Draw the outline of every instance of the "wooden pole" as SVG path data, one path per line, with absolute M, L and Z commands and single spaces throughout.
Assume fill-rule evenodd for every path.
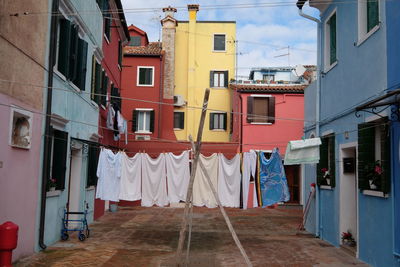
M 199 153 L 200 155 L 201 142 L 206 114 L 207 109 L 210 90 L 211 89 L 207 88 L 204 95 L 202 111 L 197 136 L 197 143 L 195 149 L 193 149 L 194 155 L 190 179 L 187 192 L 184 213 L 181 226 L 176 256 L 176 260 L 177 266 L 183 266 L 182 259 L 182 251 L 185 239 L 185 235 L 186 229 L 188 222 L 189 204 L 191 203 L 193 190 L 193 184 L 198 163 Z M 192 140 L 191 134 L 188 139 Z
M 245 261 L 247 266 L 252 266 L 252 264 L 249 259 L 241 243 L 236 234 L 228 216 L 225 211 L 220 201 L 216 191 L 209 176 L 205 167 L 201 161 L 199 159 L 198 163 L 203 173 L 206 178 L 209 185 L 218 205 L 223 216 L 225 220 L 229 230 L 231 233 L 233 238 L 243 257 Z M 192 148 L 195 149 L 195 146 L 190 136 L 189 138 L 192 144 Z

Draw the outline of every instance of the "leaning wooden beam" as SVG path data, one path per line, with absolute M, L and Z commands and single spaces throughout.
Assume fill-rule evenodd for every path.
M 193 150 L 194 154 L 193 162 L 192 166 L 192 170 L 188 187 L 186 198 L 186 202 L 184 211 L 184 215 L 182 221 L 179 238 L 177 251 L 176 256 L 176 260 L 177 266 L 183 266 L 182 259 L 182 251 L 185 239 L 185 235 L 186 229 L 188 222 L 189 205 L 192 199 L 193 185 L 194 180 L 197 167 L 198 163 L 199 153 L 200 155 L 201 142 L 206 114 L 210 92 L 209 87 L 205 91 L 202 110 L 197 136 L 197 143 L 195 149 Z M 188 138 L 192 139 L 191 134 Z
M 201 170 L 206 178 L 209 185 L 218 205 L 223 216 L 235 242 L 241 253 L 247 265 L 248 266 L 252 266 L 252 264 L 249 259 L 240 241 L 237 236 L 228 216 L 225 211 L 220 201 L 216 191 L 209 175 L 204 165 L 200 159 L 198 162 L 199 165 Z M 195 149 L 195 147 L 192 139 L 190 139 L 192 145 L 192 149 Z

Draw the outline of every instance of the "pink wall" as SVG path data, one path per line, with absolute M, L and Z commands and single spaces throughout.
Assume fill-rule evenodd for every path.
M 38 183 L 40 172 L 41 139 L 42 127 L 42 116 L 37 114 L 33 114 L 31 147 L 29 150 L 25 149 L 14 148 L 9 145 L 9 141 L 10 107 L 0 106 L 0 119 L 1 123 L 0 132 L 0 160 L 3 166 L 0 169 L 0 225 L 6 221 L 12 221 L 19 226 L 19 233 L 18 246 L 13 255 L 14 260 L 26 255 L 32 254 L 34 251 L 36 216 L 36 212 L 38 205 Z M 0 103 L 9 105 L 13 105 L 32 110 L 21 102 L 0 93 Z
M 285 154 L 286 148 L 288 141 L 301 139 L 303 134 L 304 104 L 304 94 L 270 94 L 276 98 L 275 99 L 276 106 L 275 107 L 275 123 L 271 125 L 258 125 L 247 123 L 246 116 L 244 114 L 242 118 L 243 128 L 243 152 L 248 151 L 251 149 L 267 150 L 271 150 L 276 147 L 278 147 L 282 156 Z M 247 97 L 251 95 L 250 93 L 242 93 L 242 110 L 245 114 L 247 110 Z

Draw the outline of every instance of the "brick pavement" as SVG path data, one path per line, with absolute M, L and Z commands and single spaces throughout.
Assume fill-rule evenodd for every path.
M 78 241 L 76 236 L 72 235 L 68 241 L 61 241 L 42 252 L 21 260 L 14 265 L 18 267 L 27 266 L 131 266 L 135 267 L 152 266 L 172 266 L 174 261 L 174 253 L 177 246 L 183 209 L 175 208 L 157 208 L 129 207 L 131 208 L 121 208 L 115 213 L 108 213 L 99 220 L 91 225 L 91 236 L 83 242 Z M 323 241 L 306 234 L 298 234 L 296 228 L 301 220 L 301 212 L 299 208 L 289 206 L 272 209 L 263 209 L 259 208 L 246 210 L 232 209 L 227 210 L 233 225 L 248 255 L 254 266 L 367 266 L 348 254 L 342 249 L 336 248 Z M 244 266 L 244 262 L 218 209 L 194 208 L 193 225 L 190 260 L 192 266 Z

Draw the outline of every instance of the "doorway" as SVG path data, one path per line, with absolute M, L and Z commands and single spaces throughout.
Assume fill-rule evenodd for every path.
M 286 165 L 285 168 L 285 172 L 287 180 L 290 195 L 290 199 L 287 203 L 296 204 L 300 204 L 300 165 Z
M 81 182 L 82 160 L 82 146 L 75 145 L 71 147 L 71 164 L 70 169 L 69 186 L 68 193 L 69 191 L 68 200 L 68 204 L 67 202 L 69 212 L 75 212 L 80 211 L 81 204 L 80 206 L 81 196 Z M 68 218 L 72 220 L 79 219 L 78 215 L 69 215 Z
M 357 250 L 358 232 L 358 198 L 356 156 L 356 145 L 350 145 L 352 146 L 341 147 L 340 174 L 340 244 L 351 251 L 356 255 Z M 342 233 L 346 233 L 350 232 L 354 242 L 349 242 L 349 240 L 342 240 Z

